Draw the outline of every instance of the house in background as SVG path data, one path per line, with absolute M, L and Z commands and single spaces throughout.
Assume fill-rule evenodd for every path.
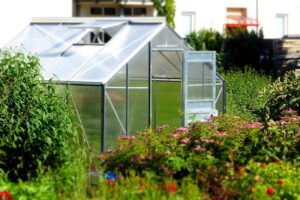
M 214 0 L 207 1 L 200 0 L 176 0 L 176 13 L 175 17 L 176 31 L 183 37 L 190 32 L 205 28 L 212 28 L 220 32 L 229 31 L 237 27 L 250 30 L 258 30 L 262 28 L 266 39 L 280 38 L 285 35 L 294 35 L 300 33 L 300 28 L 299 24 L 300 18 L 300 1 L 290 0 Z M 156 12 L 154 8 L 151 0 L 50 0 L 27 0 L 18 2 L 17 7 L 14 1 L 2 1 L 0 8 L 0 25 L 2 28 L 0 35 L 0 48 L 13 39 L 14 33 L 20 32 L 31 21 L 33 17 L 114 17 L 118 16 L 131 17 L 151 17 L 156 16 Z
M 257 30 L 262 29 L 264 33 L 265 38 L 270 39 L 280 38 L 285 35 L 292 35 L 300 33 L 300 28 L 299 24 L 300 20 L 300 1 L 288 0 L 212 0 L 208 1 L 198 0 L 176 0 L 176 15 L 175 19 L 176 27 L 176 31 L 182 36 L 184 36 L 192 31 L 194 31 L 205 28 L 212 28 L 220 32 L 229 31 L 237 27 L 250 30 Z
M 84 16 L 84 17 L 88 16 L 95 17 L 109 17 L 124 16 L 128 17 L 133 16 L 154 16 L 154 11 L 153 4 L 151 0 L 73 0 L 73 16 L 79 17 Z

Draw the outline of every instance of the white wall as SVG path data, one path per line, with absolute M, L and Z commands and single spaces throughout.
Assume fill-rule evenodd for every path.
M 31 22 L 32 17 L 72 17 L 72 0 L 0 0 L 0 48 L 4 46 L 11 40 Z
M 256 2 L 258 2 L 258 16 L 260 27 L 263 29 L 265 38 L 277 38 L 279 37 L 276 31 L 276 14 L 285 14 L 288 16 L 287 25 L 287 34 L 300 34 L 300 1 L 296 0 L 228 0 L 176 0 L 176 17 L 175 15 L 176 30 L 179 34 L 183 36 L 182 28 L 183 26 L 181 17 L 183 12 L 195 12 L 195 22 L 194 27 L 196 31 L 202 28 L 212 28 L 221 32 L 223 32 L 225 27 L 226 19 L 226 8 L 247 8 L 247 15 L 252 18 L 256 18 Z M 255 29 L 255 27 L 251 27 Z

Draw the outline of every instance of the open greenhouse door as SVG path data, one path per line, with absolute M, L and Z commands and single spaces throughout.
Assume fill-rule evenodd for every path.
M 188 125 L 190 123 L 194 121 L 203 121 L 209 118 L 213 115 L 217 115 L 218 113 L 216 109 L 216 61 L 215 52 L 207 51 L 195 52 L 197 51 L 184 51 L 183 72 L 183 101 L 184 121 L 184 125 Z

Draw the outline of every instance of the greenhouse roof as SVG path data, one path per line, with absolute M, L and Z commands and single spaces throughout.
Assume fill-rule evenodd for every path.
M 38 23 L 32 23 L 26 28 L 12 41 L 6 47 L 19 47 L 23 52 L 33 54 L 39 56 L 42 67 L 42 74 L 46 80 L 54 79 L 56 81 L 63 83 L 86 84 L 97 85 L 106 83 L 142 49 L 146 45 L 157 35 L 159 43 L 156 47 L 163 48 L 184 48 L 181 42 L 181 38 L 166 25 L 163 23 L 149 23 L 133 22 L 129 20 L 96 20 L 85 23 L 68 23 L 64 22 Z M 89 43 L 85 43 L 87 36 L 90 40 L 91 33 L 97 34 L 101 32 L 104 39 L 104 33 L 110 37 L 110 40 L 101 44 Z M 163 31 L 165 32 L 164 37 L 158 35 Z

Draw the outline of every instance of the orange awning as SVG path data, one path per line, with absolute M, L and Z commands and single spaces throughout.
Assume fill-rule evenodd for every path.
M 253 18 L 247 17 L 236 15 L 227 15 L 227 18 L 226 27 L 230 27 L 245 26 L 257 26 L 255 27 L 259 26 L 258 20 L 257 20 Z

